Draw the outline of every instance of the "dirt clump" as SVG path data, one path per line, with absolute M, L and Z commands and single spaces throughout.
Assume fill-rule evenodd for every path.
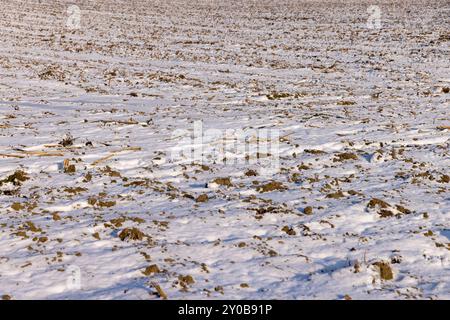
M 355 105 L 356 103 L 352 101 L 346 100 L 341 100 L 343 101 L 339 101 L 338 100 L 337 105 L 343 106 L 346 106 Z
M 394 215 L 394 213 L 390 210 L 385 209 L 381 209 L 378 213 L 379 214 L 381 218 L 386 218 L 395 216 Z
M 198 196 L 195 200 L 197 203 L 201 203 L 206 202 L 210 199 L 209 198 L 207 194 L 202 194 Z
M 233 186 L 233 185 L 230 178 L 228 177 L 224 177 L 226 178 L 217 178 L 213 180 L 213 183 L 215 183 L 219 185 L 230 187 Z
M 144 275 L 149 276 L 156 273 L 160 273 L 161 271 L 157 265 L 156 264 L 152 264 L 154 265 L 151 265 L 147 267 L 146 268 L 143 272 Z
M 338 191 L 334 193 L 327 194 L 326 198 L 337 199 L 341 198 L 345 196 L 341 190 Z
M 30 179 L 26 172 L 25 172 L 21 170 L 17 170 L 6 178 L 2 180 L 0 180 L 0 186 L 4 183 L 11 183 L 15 186 L 21 186 L 23 182 L 24 182 Z
M 81 193 L 87 191 L 87 189 L 82 187 L 67 187 L 63 190 L 67 193 L 76 194 Z
M 190 275 L 184 275 L 186 276 L 180 275 L 179 274 L 178 280 L 179 280 L 182 287 L 186 287 L 187 286 L 195 283 L 195 282 L 194 278 Z
M 16 202 L 12 204 L 11 207 L 12 209 L 16 211 L 20 211 L 20 210 L 24 209 L 24 206 L 20 203 Z
M 294 236 L 292 235 L 296 235 L 296 233 L 294 229 L 288 226 L 284 226 L 282 229 L 282 231 L 289 235 Z
M 119 238 L 123 241 L 128 240 L 132 240 L 134 241 L 139 240 L 139 241 L 143 239 L 145 235 L 143 232 L 136 228 L 125 228 L 124 231 L 123 229 L 119 235 Z
M 392 280 L 393 278 L 393 273 L 389 263 L 388 262 L 380 261 L 381 262 L 376 262 L 372 264 L 377 267 L 378 267 L 381 279 L 384 280 Z
M 70 164 L 70 161 L 67 159 L 65 159 L 63 163 L 64 171 L 65 173 L 70 174 L 75 173 L 76 171 L 76 166 L 74 164 Z
M 30 221 L 26 221 L 24 225 L 24 228 L 32 232 L 40 232 L 43 230 L 40 228 L 36 227 L 34 223 Z
M 261 193 L 276 191 L 281 191 L 286 190 L 286 188 L 281 182 L 273 181 L 268 183 L 257 187 L 257 191 Z
M 282 99 L 291 97 L 292 95 L 292 94 L 285 92 L 273 92 L 271 93 L 266 95 L 267 99 L 272 100 Z
M 257 176 L 259 174 L 254 170 L 250 169 L 246 171 L 245 174 L 247 177 L 253 176 Z
M 327 153 L 321 150 L 313 149 L 305 149 L 304 152 L 307 153 L 311 154 L 318 155 L 326 154 Z
M 372 198 L 367 205 L 368 208 L 374 208 L 378 206 L 379 207 L 385 209 L 390 207 L 390 205 L 386 202 L 380 199 L 376 198 Z
M 358 158 L 358 156 L 356 154 L 347 152 L 345 153 L 343 153 L 337 154 L 333 160 L 333 162 L 342 162 L 346 160 L 357 160 Z
M 410 214 L 411 212 L 412 211 L 400 205 L 396 205 L 396 209 L 403 214 Z
M 106 208 L 112 207 L 116 205 L 116 201 L 101 201 L 100 199 L 97 203 L 98 206 L 101 207 L 108 207 Z

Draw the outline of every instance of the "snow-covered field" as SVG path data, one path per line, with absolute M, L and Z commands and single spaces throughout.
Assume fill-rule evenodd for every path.
M 187 1 L 102 0 L 78 1 L 0 0 L 0 296 L 4 299 L 348 299 L 450 299 L 450 172 L 450 61 L 450 6 L 447 0 L 421 1 L 252 1 Z

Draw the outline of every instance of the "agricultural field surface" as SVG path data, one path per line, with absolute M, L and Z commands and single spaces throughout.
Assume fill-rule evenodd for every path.
M 153 1 L 149 0 L 0 0 L 0 299 L 438 299 L 450 299 L 450 5 L 447 0 L 422 1 L 316 0 Z

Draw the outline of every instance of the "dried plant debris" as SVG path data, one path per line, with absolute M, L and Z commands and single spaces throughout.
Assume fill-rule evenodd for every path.
M 75 140 L 71 134 L 66 134 L 63 139 L 59 142 L 60 145 L 64 147 L 68 147 L 73 145 Z
M 152 6 L 140 1 L 97 0 L 74 3 L 81 13 L 80 26 L 73 26 L 67 10 L 78 10 L 66 1 L 11 1 L 0 7 L 0 79 L 0 287 L 4 299 L 250 299 L 450 299 L 448 289 L 450 249 L 449 152 L 450 141 L 448 48 L 449 36 L 448 1 L 383 1 L 379 29 L 367 10 L 377 10 L 377 4 L 366 0 L 321 1 L 315 0 L 253 1 L 152 1 Z M 74 278 L 80 273 L 82 290 L 55 290 Z
M 157 296 L 165 300 L 168 299 L 168 296 L 165 292 L 161 287 L 160 285 L 155 282 L 153 282 L 151 283 L 152 287 L 156 290 L 156 294 L 159 295 Z

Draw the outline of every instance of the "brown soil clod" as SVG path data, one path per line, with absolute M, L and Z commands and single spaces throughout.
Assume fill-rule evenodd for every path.
M 352 101 L 346 100 L 341 100 L 343 101 L 339 101 L 338 100 L 337 105 L 343 106 L 346 106 L 355 105 L 356 103 Z
M 221 286 L 216 286 L 214 289 L 214 291 L 219 292 L 219 293 L 224 294 L 224 288 Z
M 195 283 L 195 282 L 194 278 L 190 275 L 184 275 L 186 276 L 180 275 L 179 274 L 178 280 L 181 282 L 182 286 L 190 285 Z
M 97 202 L 97 199 L 93 197 L 89 197 L 87 201 L 89 205 L 90 205 L 94 206 Z
M 17 170 L 6 178 L 2 180 L 0 180 L 0 186 L 4 183 L 11 183 L 16 186 L 19 186 L 24 182 L 30 179 L 29 178 L 29 177 L 26 172 L 25 172 L 21 170 Z
M 281 191 L 286 190 L 286 187 L 280 182 L 275 181 L 271 181 L 271 182 L 265 184 L 257 187 L 257 191 L 261 193 L 276 191 Z
M 71 174 L 76 172 L 76 168 L 75 165 L 71 164 L 70 163 L 69 159 L 65 159 L 63 163 L 64 171 L 66 173 Z
M 374 208 L 378 206 L 379 207 L 385 209 L 391 207 L 388 203 L 380 199 L 376 198 L 372 198 L 367 205 L 368 208 Z
M 93 206 L 97 205 L 99 207 L 105 207 L 107 208 L 112 207 L 116 205 L 116 201 L 105 201 L 98 199 L 94 197 L 89 197 L 87 201 L 89 205 Z
M 271 93 L 266 95 L 267 99 L 272 100 L 282 99 L 291 97 L 292 95 L 291 93 L 283 92 L 273 92 Z
M 429 230 L 423 234 L 425 235 L 423 236 L 430 237 L 434 235 L 434 233 L 430 230 Z
M 396 205 L 396 209 L 403 214 L 410 214 L 411 212 L 412 211 L 400 205 Z
M 116 205 L 116 201 L 103 201 L 99 200 L 98 202 L 97 200 L 97 205 L 100 207 L 108 207 L 106 208 L 112 207 Z
M 381 262 L 376 262 L 372 264 L 377 267 L 378 267 L 381 279 L 384 280 L 392 280 L 393 278 L 393 272 L 389 263 L 388 262 L 380 261 Z
M 308 215 L 312 215 L 313 213 L 313 208 L 310 206 L 306 206 L 308 207 L 305 207 L 303 211 L 304 213 L 304 214 Z
M 20 210 L 24 209 L 24 206 L 20 203 L 16 202 L 12 204 L 11 207 L 12 209 L 16 211 L 20 211 Z
M 157 265 L 155 264 L 154 264 L 147 267 L 146 268 L 142 273 L 147 276 L 149 276 L 156 273 L 160 273 L 161 271 Z
M 92 179 L 92 175 L 89 171 L 84 177 L 83 182 L 86 183 L 91 181 Z
M 134 240 L 134 241 L 143 239 L 145 235 L 143 232 L 136 228 L 126 228 L 119 234 L 119 238 L 123 241 L 128 240 Z
M 224 177 L 226 178 L 217 178 L 213 180 L 213 183 L 215 183 L 219 185 L 230 187 L 234 186 L 233 185 L 230 178 L 228 177 Z
M 345 196 L 341 190 L 338 191 L 333 193 L 327 194 L 326 198 L 337 199 L 344 197 L 345 197 Z
M 201 203 L 206 202 L 210 199 L 209 198 L 207 194 L 202 194 L 198 196 L 195 200 L 197 203 Z
M 313 149 L 305 149 L 304 152 L 307 153 L 311 154 L 318 155 L 326 154 L 326 152 L 321 150 Z
M 87 189 L 82 187 L 66 187 L 64 190 L 66 193 L 77 194 L 87 191 Z
M 296 234 L 296 233 L 294 229 L 288 226 L 284 226 L 282 229 L 282 231 L 291 236 L 297 235 Z
M 24 227 L 28 230 L 32 232 L 40 232 L 43 230 L 40 228 L 36 227 L 34 223 L 30 221 L 26 221 L 24 225 Z
M 259 174 L 254 170 L 250 169 L 246 171 L 245 174 L 247 177 L 256 176 Z
M 395 216 L 394 215 L 394 213 L 390 210 L 385 209 L 381 209 L 378 213 L 379 214 L 381 218 L 386 218 Z
M 358 156 L 356 154 L 347 152 L 345 153 L 341 153 L 336 155 L 336 158 L 333 159 L 333 162 L 342 162 L 346 160 L 357 160 L 358 158 Z

